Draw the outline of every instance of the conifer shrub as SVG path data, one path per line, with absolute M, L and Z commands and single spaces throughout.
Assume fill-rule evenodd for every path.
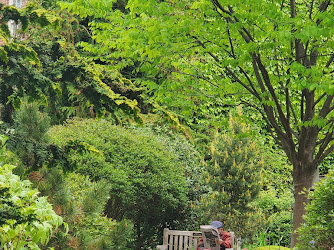
M 49 140 L 47 132 L 50 127 L 50 118 L 47 113 L 40 112 L 38 104 L 34 103 L 26 103 L 21 106 L 21 108 L 15 112 L 14 123 L 13 127 L 12 132 L 9 136 L 8 144 L 7 148 L 14 152 L 25 166 L 28 169 L 32 170 L 36 170 L 49 160 L 51 156 L 49 149 Z
M 238 123 L 231 115 L 230 120 L 230 127 L 228 132 L 217 133 L 210 147 L 212 159 L 208 162 L 207 171 L 205 175 L 206 180 L 211 189 L 211 191 L 204 195 L 202 201 L 202 209 L 206 213 L 204 216 L 207 221 L 218 219 L 224 222 L 224 229 L 235 231 L 238 236 L 245 237 L 253 233 L 260 224 L 261 218 L 261 214 L 249 205 L 258 194 L 261 188 L 261 168 L 263 165 L 263 160 L 254 142 L 248 137 L 246 125 Z
M 29 176 L 35 183 L 42 193 L 50 197 L 57 214 L 61 215 L 68 225 L 68 231 L 58 230 L 54 237 L 50 241 L 47 246 L 57 249 L 67 249 L 68 247 L 78 249 L 116 249 L 120 250 L 131 249 L 132 237 L 132 230 L 133 226 L 131 222 L 127 220 L 117 221 L 104 215 L 104 207 L 109 197 L 110 186 L 106 180 L 93 181 L 87 176 L 76 173 L 68 173 L 64 175 L 60 169 L 48 169 L 44 168 L 37 172 L 32 172 Z
M 53 209 L 51 204 L 47 201 L 47 197 L 40 196 L 39 191 L 33 188 L 30 181 L 21 179 L 18 175 L 13 174 L 13 170 L 15 166 L 7 164 L 3 164 L 3 158 L 6 151 L 3 146 L 6 139 L 4 136 L 0 136 L 1 143 L 0 154 L 0 240 L 0 245 L 1 249 L 40 249 L 41 245 L 46 245 L 56 229 L 61 226 L 66 226 L 63 222 L 62 217 L 58 216 Z

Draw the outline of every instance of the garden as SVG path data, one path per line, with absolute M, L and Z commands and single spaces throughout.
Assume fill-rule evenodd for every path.
M 293 0 L 289 1 L 250 0 L 243 3 L 233 0 L 89 0 L 31 1 L 0 4 L 0 249 L 76 249 L 151 250 L 162 244 L 164 228 L 194 231 L 214 220 L 222 221 L 225 231 L 233 231 L 242 242 L 241 249 L 254 250 L 316 249 L 329 250 L 334 247 L 334 138 L 333 134 L 334 118 L 334 7 L 332 1 Z

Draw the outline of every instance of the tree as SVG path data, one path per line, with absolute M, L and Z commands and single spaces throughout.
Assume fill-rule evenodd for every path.
M 334 95 L 333 80 L 333 31 L 332 26 L 334 22 L 333 3 L 327 0 L 317 2 L 313 1 L 292 0 L 288 2 L 282 1 L 252 0 L 241 3 L 237 1 L 207 0 L 161 1 L 149 0 L 145 1 L 133 0 L 128 2 L 129 15 L 113 9 L 96 1 L 91 1 L 88 7 L 82 0 L 77 0 L 63 6 L 82 16 L 94 16 L 91 24 L 94 36 L 100 49 L 96 54 L 115 64 L 119 63 L 120 67 L 127 65 L 140 65 L 135 69 L 145 73 L 140 82 L 148 87 L 160 101 L 164 100 L 170 103 L 182 104 L 182 108 L 187 107 L 207 96 L 223 99 L 233 93 L 234 100 L 252 107 L 259 112 L 268 125 L 268 131 L 283 149 L 293 166 L 294 193 L 295 203 L 294 209 L 292 246 L 295 245 L 297 237 L 296 230 L 303 221 L 302 216 L 305 212 L 304 204 L 308 202 L 307 196 L 301 192 L 304 188 L 310 189 L 318 172 L 317 167 L 326 156 L 334 150 L 333 137 L 333 99 Z M 87 50 L 94 51 L 94 46 L 86 46 Z M 161 79 L 156 77 L 163 74 L 169 76 Z
M 104 65 L 96 65 L 92 59 L 79 55 L 74 45 L 75 37 L 79 32 L 83 33 L 78 21 L 65 13 L 60 13 L 59 9 L 46 10 L 36 3 L 29 3 L 24 9 L 18 9 L 12 6 L 0 6 L 0 39 L 4 44 L 0 49 L 0 84 L 1 110 L 2 120 L 8 123 L 12 123 L 15 109 L 19 109 L 25 97 L 30 101 L 39 101 L 40 105 L 48 106 L 50 111 L 53 115 L 53 122 L 57 123 L 75 115 L 88 116 L 102 116 L 109 114 L 116 119 L 120 116 L 140 121 L 138 103 L 132 93 L 136 92 L 131 83 L 115 70 Z M 8 20 L 14 20 L 21 23 L 22 28 L 18 37 L 11 37 L 7 24 Z M 127 98 L 127 91 L 131 92 Z M 64 19 L 59 18 L 62 14 Z

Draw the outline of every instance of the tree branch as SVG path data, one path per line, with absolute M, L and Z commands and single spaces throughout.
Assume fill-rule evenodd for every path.
M 296 15 L 296 11 L 295 0 L 290 0 L 290 14 L 291 18 L 295 18 L 297 14 Z
M 318 165 L 323 161 L 326 156 L 328 156 L 332 151 L 333 153 L 334 148 L 334 144 L 333 144 L 328 148 L 320 155 L 318 157 L 315 161 L 315 164 Z
M 262 63 L 261 59 L 259 54 L 255 55 L 254 53 L 253 56 L 253 57 L 257 64 L 260 70 L 265 84 L 268 89 L 271 96 L 275 103 L 278 113 L 279 117 L 286 132 L 289 137 L 291 136 L 291 128 L 289 122 L 285 116 L 283 112 L 282 108 L 279 102 L 274 89 L 272 85 L 267 71 Z
M 326 95 L 326 93 L 322 94 L 314 103 L 313 108 L 315 108 L 315 107 Z
M 228 36 L 231 49 L 232 56 L 235 60 L 236 58 L 233 45 L 231 36 L 229 28 L 229 22 L 227 22 L 227 32 Z
M 199 40 L 200 39 L 195 36 L 191 36 L 195 39 L 196 39 L 196 41 L 202 48 L 206 49 L 206 47 L 204 43 Z M 216 62 L 220 62 L 220 61 L 212 52 L 208 51 L 207 52 Z
M 261 99 L 259 94 L 255 88 L 254 84 L 253 83 L 248 75 L 243 68 L 239 66 L 239 69 L 241 72 L 246 78 L 250 86 L 256 95 L 256 96 L 259 100 Z
M 326 68 L 328 68 L 333 61 L 334 59 L 334 54 L 332 54 L 326 65 Z
M 230 16 L 233 14 L 227 10 L 220 4 L 218 0 L 211 0 L 215 7 L 224 13 L 229 15 Z
M 333 132 L 327 132 L 326 136 L 325 137 L 322 141 L 322 143 L 315 158 L 316 159 L 320 158 L 321 156 L 322 155 L 329 144 L 333 139 Z M 333 128 L 333 124 L 331 124 L 330 128 Z
M 257 110 L 262 116 L 265 121 L 268 125 L 269 126 L 271 125 L 271 123 L 268 119 L 265 112 L 263 112 L 263 110 L 255 105 L 250 103 L 243 100 L 241 100 L 241 103 L 243 103 L 250 107 L 251 107 Z M 269 131 L 271 135 L 274 139 L 279 146 L 281 144 L 278 137 L 273 133 L 272 127 L 269 127 Z
M 260 102 L 261 100 L 261 99 L 257 94 L 256 92 L 252 92 L 254 91 L 250 88 L 243 82 L 239 79 L 235 73 L 226 66 L 226 67 L 223 68 L 228 72 L 225 73 L 229 76 L 230 76 L 237 82 L 241 85 L 254 96 L 259 99 Z
M 330 107 L 333 100 L 334 95 L 329 95 L 326 99 L 324 104 L 322 108 L 319 112 L 319 117 L 325 118 L 331 110 L 331 108 Z
M 309 8 L 309 19 L 313 20 L 312 19 L 312 15 L 314 3 L 314 0 L 312 0 L 311 3 L 310 7 Z

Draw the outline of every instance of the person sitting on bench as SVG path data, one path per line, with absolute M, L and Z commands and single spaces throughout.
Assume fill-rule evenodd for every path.
M 217 244 L 220 245 L 220 250 L 224 250 L 228 248 L 232 248 L 231 241 L 231 235 L 227 232 L 223 230 L 223 223 L 219 221 L 212 221 L 210 225 L 217 228 L 218 230 L 219 235 L 219 239 L 217 240 Z M 198 245 L 197 250 L 199 250 L 203 249 L 204 245 L 203 238 L 201 238 Z

